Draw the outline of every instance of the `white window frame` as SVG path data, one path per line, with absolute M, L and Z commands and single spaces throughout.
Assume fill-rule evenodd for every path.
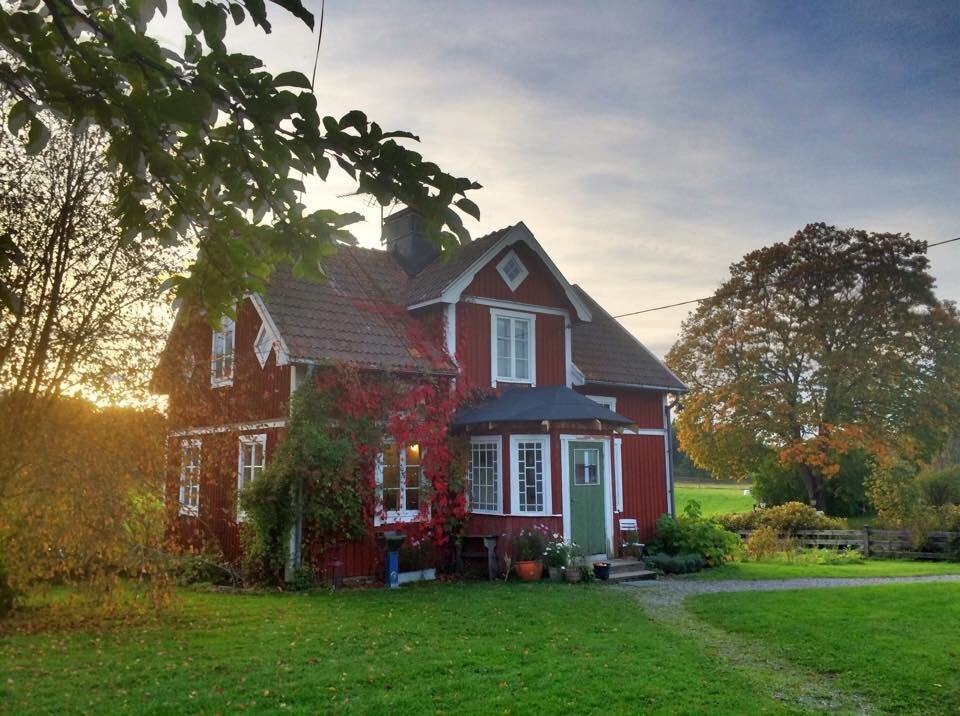
M 429 509 L 408 510 L 403 507 L 406 503 L 406 483 L 405 479 L 406 465 L 406 451 L 407 445 L 401 445 L 398 450 L 398 457 L 401 480 L 399 501 L 400 509 L 396 510 L 385 510 L 383 500 L 384 456 L 382 452 L 378 453 L 375 466 L 375 475 L 377 494 L 377 502 L 374 521 L 375 525 L 423 521 L 429 518 L 430 513 Z M 421 446 L 420 450 L 421 506 L 426 496 L 427 486 L 423 471 L 424 450 Z M 392 440 L 387 443 L 393 445 Z
M 196 517 L 199 513 L 202 459 L 202 442 L 199 438 L 180 440 L 180 475 L 178 501 L 179 515 Z M 192 504 L 187 502 L 190 492 L 188 486 L 194 482 L 188 479 L 188 474 L 191 470 L 195 474 L 196 490 L 196 502 Z M 197 459 L 196 464 L 187 464 L 186 459 L 187 450 L 197 448 Z
M 234 320 L 225 316 L 221 320 L 219 329 L 212 332 L 210 369 L 211 379 L 211 387 L 221 387 L 232 386 L 235 372 L 236 356 L 235 346 L 236 340 L 236 324 Z M 230 369 L 229 374 L 223 373 L 218 376 L 218 363 L 222 364 L 228 355 L 230 359 Z M 216 346 L 218 337 L 223 337 L 224 349 L 223 355 L 218 359 L 216 355 Z M 230 337 L 229 353 L 227 349 L 226 337 L 228 333 Z
M 552 479 L 550 439 L 549 435 L 536 434 L 532 435 L 510 435 L 511 487 L 511 513 L 520 516 L 541 516 L 553 514 L 552 504 Z M 541 510 L 533 511 L 520 511 L 520 481 L 519 446 L 520 442 L 537 442 L 541 444 L 543 477 L 543 504 Z
M 267 435 L 263 433 L 240 435 L 238 439 L 238 460 L 237 483 L 237 523 L 246 521 L 246 515 L 241 509 L 239 503 L 239 493 L 243 486 L 243 478 L 244 470 L 249 468 L 251 473 L 250 482 L 254 481 L 266 466 L 266 449 Z M 244 459 L 244 448 L 250 445 L 259 445 L 261 459 L 259 464 L 246 465 Z
M 468 464 L 469 487 L 467 495 L 471 513 L 482 514 L 502 515 L 504 510 L 503 501 L 503 457 L 502 440 L 500 436 L 480 436 L 472 437 L 470 443 L 471 447 L 470 460 Z M 473 506 L 472 489 L 473 489 L 472 450 L 474 445 L 495 445 L 495 452 L 497 464 L 495 473 L 497 506 L 495 510 L 479 509 Z
M 267 362 L 276 342 L 272 334 L 267 329 L 265 324 L 262 323 L 254 342 L 254 350 L 261 368 L 264 368 Z
M 536 385 L 536 314 L 495 308 L 491 308 L 491 387 L 496 387 L 498 382 Z M 500 318 L 515 320 L 526 320 L 529 325 L 528 335 L 529 339 L 528 353 L 529 373 L 529 378 L 517 378 L 512 375 L 516 372 L 514 331 L 511 323 L 511 375 L 499 375 L 499 364 L 497 350 L 498 345 L 497 332 L 497 323 Z
M 587 395 L 584 397 L 586 397 L 594 402 L 607 408 L 612 412 L 616 412 L 616 397 L 605 396 Z
M 530 274 L 525 265 L 520 259 L 512 248 L 498 263 L 496 267 L 498 272 L 511 291 L 515 291 L 519 286 L 527 277 Z M 521 271 L 515 278 L 511 279 L 505 269 L 507 265 L 512 260 L 516 262 Z

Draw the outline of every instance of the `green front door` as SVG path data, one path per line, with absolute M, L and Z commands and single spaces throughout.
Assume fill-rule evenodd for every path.
M 603 445 L 598 442 L 587 442 L 575 441 L 569 443 L 569 477 L 571 538 L 585 555 L 606 553 L 605 522 Z

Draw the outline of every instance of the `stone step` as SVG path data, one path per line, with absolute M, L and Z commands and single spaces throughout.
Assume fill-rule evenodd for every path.
M 645 569 L 645 565 L 641 562 L 635 559 L 614 559 L 612 560 L 607 560 L 610 564 L 610 573 L 612 575 L 624 572 L 630 572 Z
M 657 573 L 646 569 L 638 568 L 631 571 L 620 571 L 615 574 L 611 572 L 609 579 L 605 581 L 609 583 L 616 583 L 628 581 L 638 581 L 653 580 L 657 579 Z

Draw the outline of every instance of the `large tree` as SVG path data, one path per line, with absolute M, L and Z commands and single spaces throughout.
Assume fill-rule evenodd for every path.
M 356 181 L 357 192 L 371 195 L 384 205 L 399 199 L 429 217 L 425 228 L 445 247 L 470 239 L 454 206 L 476 218 L 479 210 L 464 193 L 480 185 L 447 174 L 396 140 L 416 140 L 408 131 L 387 132 L 356 109 L 338 119 L 320 114 L 309 79 L 299 72 L 268 73 L 257 57 L 228 51 L 225 41 L 228 24 L 250 21 L 270 33 L 267 4 L 291 13 L 312 29 L 315 20 L 299 0 L 178 0 L 179 11 L 188 28 L 181 52 L 162 46 L 148 34 L 148 24 L 157 13 L 166 14 L 166 0 L 16 0 L 0 4 L 0 82 L 17 97 L 5 122 L 13 134 L 23 134 L 31 152 L 41 151 L 50 133 L 41 110 L 51 110 L 72 125 L 96 123 L 108 134 L 108 153 L 121 178 L 115 215 L 126 238 L 155 237 L 167 245 L 198 243 L 199 255 L 189 272 L 169 281 L 188 306 L 203 305 L 213 316 L 229 310 L 237 295 L 260 290 L 278 261 L 291 261 L 298 272 L 320 277 L 319 261 L 337 242 L 353 240 L 346 228 L 361 217 L 322 209 L 308 213 L 301 200 L 303 185 L 298 176 L 326 177 L 336 165 Z M 0 262 L 14 260 L 16 252 L 0 241 Z M 16 303 L 0 283 L 0 300 L 15 308 Z
M 743 477 L 774 460 L 800 475 L 812 505 L 823 507 L 826 482 L 839 473 L 841 459 L 855 449 L 880 458 L 895 450 L 916 459 L 929 459 L 942 445 L 960 415 L 960 323 L 954 306 L 935 297 L 924 243 L 904 235 L 839 229 L 821 223 L 808 225 L 787 242 L 756 250 L 731 266 L 730 278 L 684 322 L 679 339 L 666 361 L 691 386 L 677 423 L 681 445 L 697 464 L 720 476 Z

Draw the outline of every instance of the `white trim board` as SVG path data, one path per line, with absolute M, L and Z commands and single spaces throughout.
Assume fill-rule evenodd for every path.
M 212 426 L 179 430 L 168 432 L 168 438 L 182 437 L 187 436 L 235 432 L 286 427 L 288 421 L 285 419 L 272 419 L 274 420 L 255 421 L 243 423 L 236 423 L 219 426 Z
M 248 294 L 247 296 L 251 301 L 259 316 L 262 322 L 267 328 L 279 345 L 277 348 L 277 356 L 276 361 L 277 365 L 286 365 L 290 360 L 290 352 L 283 336 L 269 312 L 262 298 L 259 294 Z

